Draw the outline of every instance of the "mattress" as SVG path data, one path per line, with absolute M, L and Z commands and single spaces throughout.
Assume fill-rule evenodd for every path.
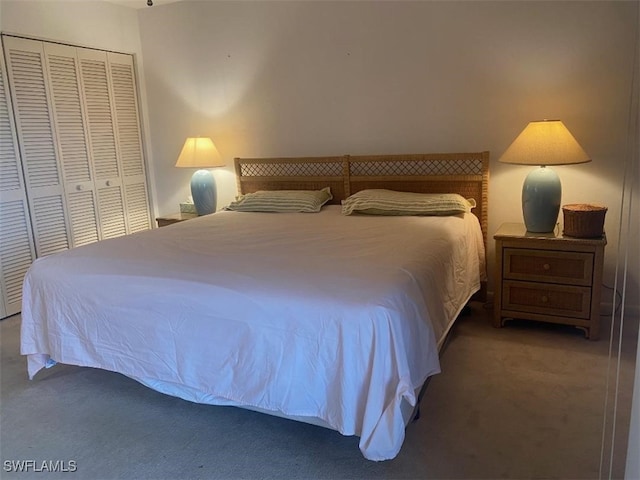
M 327 206 L 319 213 L 254 213 L 225 211 L 153 230 L 83 246 L 36 260 L 24 278 L 21 353 L 28 356 L 28 374 L 31 379 L 40 369 L 55 362 L 117 371 L 161 392 L 204 404 L 241 406 L 288 417 L 315 420 L 346 435 L 358 435 L 363 456 L 373 461 L 396 457 L 405 437 L 401 404 L 417 405 L 416 392 L 429 376 L 440 372 L 438 349 L 455 318 L 474 292 L 480 288 L 485 255 L 479 222 L 472 213 L 446 217 L 343 216 L 339 206 Z

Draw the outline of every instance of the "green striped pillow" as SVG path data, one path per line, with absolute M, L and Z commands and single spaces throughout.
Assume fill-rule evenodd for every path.
M 259 191 L 239 196 L 236 201 L 233 202 L 226 207 L 227 210 L 249 212 L 299 212 L 316 213 L 320 211 L 322 206 L 333 198 L 329 186 L 319 190 L 287 190 Z
M 471 199 L 467 200 L 463 196 L 453 193 L 419 193 L 403 192 L 381 189 L 371 189 L 358 192 L 342 201 L 342 211 L 344 215 L 358 214 L 407 216 L 414 215 L 436 215 L 440 216 L 453 215 L 468 212 L 476 205 L 475 200 Z

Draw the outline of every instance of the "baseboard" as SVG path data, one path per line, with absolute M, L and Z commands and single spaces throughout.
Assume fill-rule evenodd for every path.
M 624 311 L 625 317 L 636 317 L 634 318 L 640 317 L 640 306 L 636 305 L 626 305 Z M 601 315 L 606 315 L 611 316 L 613 308 L 613 304 L 610 302 L 602 302 L 600 306 L 600 311 Z M 620 314 L 619 310 L 616 315 L 616 316 Z
M 486 303 L 492 305 L 493 305 L 494 301 L 494 292 L 492 291 L 487 291 L 486 296 Z

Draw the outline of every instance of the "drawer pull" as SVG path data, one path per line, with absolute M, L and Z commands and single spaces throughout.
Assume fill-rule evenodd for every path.
M 543 303 L 547 303 L 549 300 L 547 296 L 545 295 L 544 294 L 541 298 L 541 302 Z
M 546 271 L 550 270 L 550 265 L 548 263 L 544 263 L 546 264 L 543 264 L 543 269 Z

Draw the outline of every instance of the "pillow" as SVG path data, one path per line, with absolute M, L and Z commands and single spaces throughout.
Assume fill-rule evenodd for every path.
M 236 200 L 227 206 L 226 210 L 250 212 L 305 212 L 314 213 L 319 212 L 324 204 L 333 198 L 329 186 L 319 190 L 287 190 L 259 191 L 239 196 Z
M 452 193 L 419 193 L 403 192 L 381 189 L 362 190 L 342 201 L 342 213 L 349 216 L 354 213 L 376 215 L 436 215 L 440 216 L 453 215 L 468 212 L 477 205 L 473 199 L 468 200 L 458 194 Z

